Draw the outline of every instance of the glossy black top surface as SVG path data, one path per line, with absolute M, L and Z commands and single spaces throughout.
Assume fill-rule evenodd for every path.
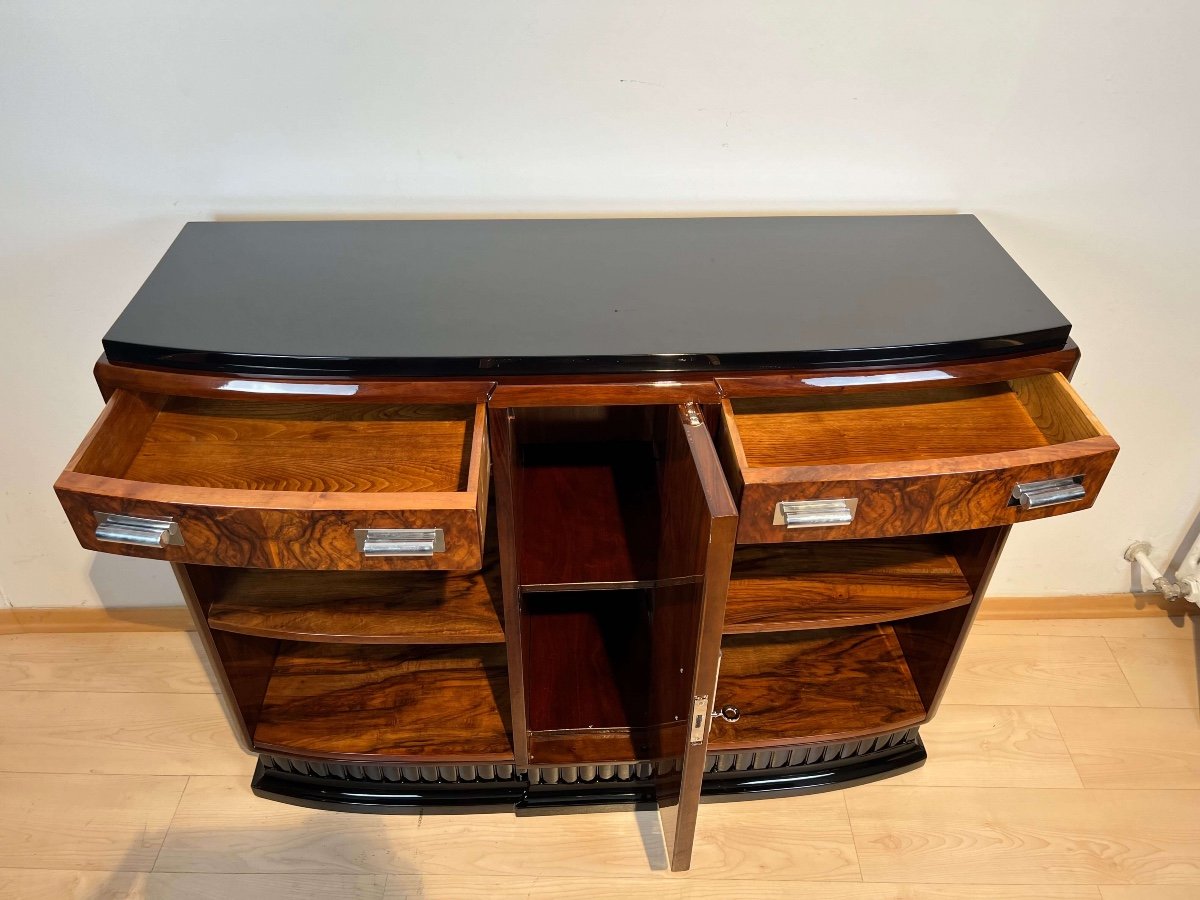
M 929 362 L 1063 346 L 1070 324 L 972 215 L 914 216 L 548 220 L 344 221 L 189 223 L 105 337 L 109 360 L 226 372 L 429 375 L 710 371 Z

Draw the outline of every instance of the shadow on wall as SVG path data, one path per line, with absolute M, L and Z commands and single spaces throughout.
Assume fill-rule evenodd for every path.
M 183 606 L 183 599 L 170 567 L 166 562 L 96 552 L 90 565 L 89 578 L 102 605 L 120 619 L 119 610 L 125 607 Z
M 1187 531 L 1183 541 L 1171 559 L 1169 571 L 1173 574 L 1183 562 L 1186 555 L 1200 535 L 1200 513 L 1198 513 L 1191 526 Z M 1200 613 L 1189 617 L 1174 612 L 1171 619 L 1191 619 L 1193 630 L 1193 655 L 1198 692 L 1200 692 Z M 1173 605 L 1188 605 L 1187 601 L 1177 600 Z

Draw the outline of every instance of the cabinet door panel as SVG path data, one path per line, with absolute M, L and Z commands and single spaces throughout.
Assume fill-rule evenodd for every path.
M 725 602 L 737 525 L 737 512 L 710 436 L 695 407 L 677 407 L 669 415 L 662 462 L 662 536 L 659 557 L 659 586 L 655 589 L 652 634 L 651 700 L 659 721 L 680 720 L 680 727 L 659 730 L 661 758 L 678 764 L 663 764 L 656 780 L 656 795 L 671 868 L 678 871 L 689 867 L 702 781 L 719 656 Z

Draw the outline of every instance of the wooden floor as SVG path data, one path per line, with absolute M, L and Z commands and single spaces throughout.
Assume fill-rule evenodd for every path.
M 939 717 L 924 732 L 931 759 L 923 769 L 881 784 L 814 796 L 702 806 L 693 870 L 682 875 L 666 872 L 655 815 L 618 812 L 516 819 L 513 815 L 358 816 L 305 810 L 258 799 L 247 790 L 253 760 L 237 748 L 190 633 L 0 634 L 0 898 L 149 897 L 271 900 L 278 897 L 363 898 L 681 898 L 1103 898 L 1107 900 L 1191 900 L 1200 896 L 1200 715 L 1197 702 L 1197 619 L 1141 618 L 987 621 L 977 624 Z

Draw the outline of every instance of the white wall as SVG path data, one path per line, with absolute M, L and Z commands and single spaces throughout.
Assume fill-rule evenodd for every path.
M 164 564 L 92 555 L 78 548 L 49 487 L 100 407 L 90 372 L 104 332 L 186 220 L 221 216 L 644 211 L 957 209 L 976 213 L 1070 319 L 1085 354 L 1075 383 L 1125 448 L 1094 511 L 1016 528 L 992 591 L 999 594 L 1111 592 L 1131 587 L 1122 549 L 1137 536 L 1174 551 L 1200 514 L 1200 438 L 1196 338 L 1200 333 L 1200 273 L 1197 4 L 1185 2 L 677 2 L 244 2 L 0 2 L 0 404 L 5 425 L 0 444 L 0 595 L 16 606 L 173 603 L 177 594 Z

